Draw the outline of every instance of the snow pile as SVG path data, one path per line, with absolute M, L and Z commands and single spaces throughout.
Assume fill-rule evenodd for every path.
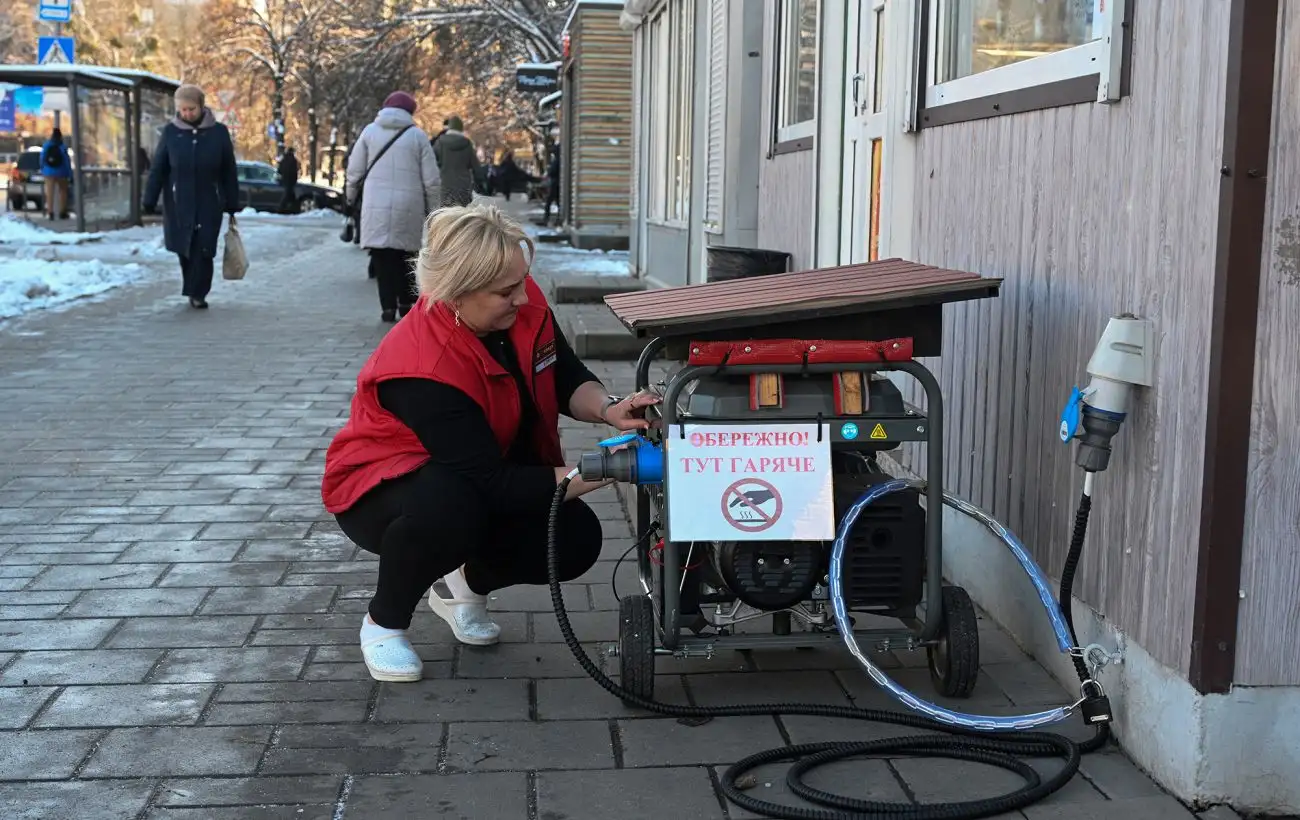
M 10 215 L 0 216 L 0 244 L 29 245 L 74 245 L 100 240 L 105 236 L 101 233 L 61 233 L 43 228 L 26 220 Z
M 0 319 L 9 318 L 33 310 L 46 308 L 101 293 L 137 279 L 146 270 L 138 264 L 109 265 L 97 260 L 72 261 L 64 260 L 55 262 L 31 259 L 24 260 L 8 258 L 0 260 Z
M 335 217 L 342 216 L 335 211 L 328 209 L 316 209 L 304 212 L 288 214 L 266 211 L 260 211 L 250 206 L 235 214 L 239 217 L 254 217 L 262 219 L 289 219 Z
M 569 275 L 618 277 L 619 276 L 630 276 L 629 259 L 627 252 L 578 251 L 573 254 L 556 255 L 550 262 L 549 266 L 554 272 Z

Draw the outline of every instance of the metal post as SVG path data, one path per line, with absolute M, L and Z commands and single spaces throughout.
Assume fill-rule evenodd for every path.
M 129 212 L 129 223 L 138 226 L 143 225 L 140 207 L 141 194 L 140 187 L 140 173 L 139 156 L 141 143 L 139 130 L 141 125 L 139 112 L 142 87 L 137 80 L 130 91 L 126 92 L 127 106 L 126 116 L 128 132 L 128 166 L 131 175 L 130 184 L 130 192 L 131 200 Z
M 78 86 L 75 79 L 69 79 L 68 89 L 73 145 L 74 166 L 73 171 L 73 184 L 76 197 L 76 216 L 78 232 L 84 232 L 86 228 L 85 208 L 86 194 L 84 183 L 82 142 L 80 130 L 80 123 Z
M 56 109 L 54 112 L 54 128 L 59 129 L 61 128 L 61 112 Z M 63 27 L 61 22 L 55 22 L 54 25 L 55 33 L 55 37 L 60 37 L 62 34 L 62 29 Z M 75 123 L 73 127 L 75 129 Z

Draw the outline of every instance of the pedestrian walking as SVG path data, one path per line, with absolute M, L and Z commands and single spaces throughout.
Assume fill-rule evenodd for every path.
M 529 183 L 541 182 L 541 179 L 529 173 L 517 164 L 514 157 L 514 149 L 506 149 L 501 158 L 496 170 L 494 192 L 503 194 L 508 202 L 515 191 L 527 191 Z
M 420 246 L 425 217 L 440 204 L 440 174 L 428 136 L 413 121 L 417 103 L 409 93 L 398 91 L 389 95 L 374 120 L 363 129 L 349 157 L 347 171 L 347 200 L 355 211 L 359 202 L 361 246 L 369 251 L 371 276 L 376 279 L 383 321 L 392 322 L 409 312 L 416 298 L 413 265 Z
M 51 220 L 68 218 L 68 201 L 69 185 L 72 175 L 70 154 L 63 140 L 62 131 L 58 128 L 54 128 L 49 139 L 44 144 L 41 155 L 41 173 L 44 179 L 45 200 L 44 204 L 47 218 Z
M 557 222 L 562 218 L 560 201 L 561 185 L 561 161 L 560 148 L 557 144 L 553 149 L 547 171 L 548 186 L 547 197 L 544 208 L 544 217 L 543 224 L 549 225 L 551 208 L 555 204 Z
M 278 167 L 278 177 L 283 189 L 283 194 L 280 206 L 281 213 L 295 213 L 298 209 L 298 204 L 296 192 L 296 183 L 300 174 L 300 166 L 293 147 L 288 147 Z
M 154 154 L 143 202 L 146 211 L 155 213 L 160 195 L 163 202 L 165 247 L 178 256 L 182 272 L 182 295 L 188 297 L 191 308 L 205 309 L 213 278 L 214 260 L 221 231 L 223 212 L 230 214 L 232 222 L 239 206 L 239 189 L 235 151 L 229 131 L 206 106 L 204 92 L 196 86 L 187 84 L 175 90 L 176 115 L 164 128 Z
M 497 644 L 501 630 L 487 613 L 487 595 L 515 584 L 547 584 L 547 531 L 552 497 L 567 472 L 559 431 L 559 415 L 623 430 L 645 429 L 644 408 L 658 401 L 648 393 L 617 400 L 572 352 L 541 290 L 529 274 L 535 246 L 522 227 L 493 204 L 443 208 L 431 217 L 417 266 L 420 296 L 414 310 L 386 335 L 360 371 L 348 421 L 327 449 L 322 487 L 323 504 L 353 543 L 379 556 L 377 586 L 359 631 L 362 656 L 373 678 L 384 681 L 417 681 L 423 666 L 406 633 L 420 599 L 429 591 L 429 605 L 463 644 Z M 588 571 L 601 554 L 601 520 L 579 497 L 608 483 L 573 479 L 559 513 L 559 578 L 570 581 Z M 433 585 L 444 581 L 449 597 L 443 597 Z
M 439 164 L 442 180 L 442 206 L 468 206 L 473 200 L 475 177 L 479 164 L 475 145 L 463 132 L 463 122 L 459 116 L 448 117 L 446 129 L 437 140 L 434 146 L 435 156 Z

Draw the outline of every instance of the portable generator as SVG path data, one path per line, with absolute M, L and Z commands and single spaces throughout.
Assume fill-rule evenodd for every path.
M 624 689 L 646 699 L 653 697 L 655 656 L 708 657 L 720 651 L 838 644 L 842 627 L 879 649 L 925 650 L 936 691 L 950 697 L 969 697 L 980 669 L 976 611 L 965 589 L 943 583 L 943 399 L 935 376 L 916 358 L 939 354 L 942 303 L 996 295 L 1000 280 L 891 260 L 866 267 L 873 276 L 854 278 L 856 268 L 809 272 L 797 291 L 777 283 L 786 275 L 606 298 L 614 313 L 635 333 L 650 338 L 637 363 L 636 389 L 658 392 L 662 403 L 650 408 L 651 432 L 608 439 L 579 463 L 584 479 L 615 478 L 636 486 L 636 558 L 642 590 L 620 599 L 619 665 Z M 836 526 L 869 488 L 893 479 L 878 456 L 906 445 L 924 447 L 928 480 L 920 491 L 895 492 L 858 511 L 850 532 L 836 532 Z M 842 624 L 829 605 L 832 544 L 844 539 L 841 583 L 850 623 Z M 907 375 L 923 389 L 924 407 L 911 404 L 891 376 Z M 649 367 L 663 353 L 674 363 L 663 381 L 650 385 Z M 711 304 L 708 291 L 732 300 L 728 305 Z M 810 303 L 808 289 L 829 291 Z M 866 629 L 866 618 L 890 619 Z M 882 274 L 893 286 L 880 288 Z

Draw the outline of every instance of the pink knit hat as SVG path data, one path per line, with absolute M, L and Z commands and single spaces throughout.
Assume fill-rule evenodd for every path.
M 415 113 L 417 105 L 413 97 L 405 91 L 394 91 L 384 100 L 383 108 L 397 108 L 402 109 L 411 114 Z

